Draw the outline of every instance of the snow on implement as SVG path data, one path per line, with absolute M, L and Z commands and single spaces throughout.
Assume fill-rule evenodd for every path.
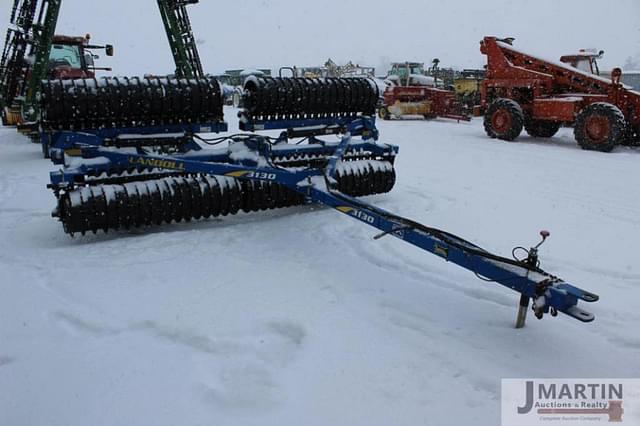
M 98 79 L 43 80 L 40 88 L 41 132 L 41 144 L 54 163 L 64 162 L 64 155 L 77 151 L 76 142 L 80 139 L 84 143 L 120 147 L 144 145 L 164 146 L 187 151 L 193 144 L 187 134 L 191 133 L 227 131 L 227 126 L 223 119 L 222 96 L 220 85 L 214 78 L 181 79 L 152 77 L 138 78 L 117 77 L 111 78 L 102 77 Z
M 374 116 L 379 91 L 372 80 L 357 78 L 331 78 L 323 79 L 252 77 L 245 82 L 244 109 L 239 114 L 241 134 L 207 138 L 198 133 L 201 119 L 209 132 L 226 130 L 221 115 L 222 101 L 214 79 L 194 79 L 175 82 L 160 79 L 120 90 L 135 90 L 139 100 L 153 98 L 154 117 L 141 117 L 138 108 L 112 108 L 122 102 L 109 82 L 95 85 L 82 81 L 73 81 L 73 87 L 90 87 L 91 107 L 83 108 L 84 96 L 72 96 L 62 103 L 74 112 L 70 117 L 58 113 L 59 103 L 43 100 L 42 110 L 49 129 L 41 135 L 58 145 L 51 150 L 53 162 L 64 165 L 62 170 L 52 172 L 50 185 L 59 201 L 54 213 L 70 234 L 142 227 L 216 216 L 284 207 L 305 203 L 320 203 L 382 231 L 375 238 L 391 235 L 432 253 L 471 271 L 480 278 L 501 284 L 521 294 L 516 327 L 523 327 L 530 300 L 536 317 L 561 312 L 583 322 L 591 322 L 594 316 L 578 307 L 578 301 L 595 302 L 598 296 L 575 287 L 539 268 L 538 248 L 549 235 L 545 232 L 541 243 L 526 251 L 526 258 L 511 259 L 495 255 L 451 233 L 426 226 L 378 208 L 354 197 L 389 192 L 395 184 L 394 160 L 399 148 L 379 141 Z M 203 95 L 196 87 L 215 87 L 202 116 Z M 254 133 L 263 130 L 283 130 L 277 138 Z M 338 141 L 324 141 L 321 135 L 341 135 Z M 201 144 L 221 145 L 226 141 L 228 145 L 205 150 Z M 186 90 L 171 90 L 178 83 Z
M 398 148 L 375 143 L 377 132 L 372 120 L 366 117 L 374 114 L 378 93 L 374 83 L 365 79 L 328 79 L 324 80 L 265 78 L 249 80 L 246 85 L 246 109 L 241 120 L 242 130 L 289 129 L 277 138 L 249 134 L 225 136 L 209 141 L 196 134 L 225 131 L 228 127 L 222 120 L 222 98 L 219 84 L 214 78 L 187 79 L 124 79 L 80 80 L 44 82 L 42 102 L 43 145 L 48 145 L 52 161 L 57 164 L 68 163 L 63 172 L 52 172 L 52 186 L 58 198 L 57 214 L 69 234 L 123 229 L 231 214 L 284 207 L 304 203 L 306 198 L 289 182 L 281 182 L 279 177 L 289 170 L 298 170 L 303 175 L 316 176 L 334 154 L 339 142 L 323 142 L 315 136 L 348 132 L 352 136 L 362 136 L 362 141 L 350 143 L 344 153 L 345 161 L 339 168 L 335 181 L 344 193 L 357 196 L 389 192 L 396 181 L 393 163 Z M 269 165 L 263 179 L 240 179 L 251 174 L 244 165 Z M 199 143 L 221 144 L 226 141 L 232 142 L 224 149 L 203 149 Z M 98 158 L 88 164 L 72 158 L 69 154 L 81 154 Z M 225 172 L 210 177 L 207 166 L 223 165 Z M 139 156 L 118 157 L 124 148 Z M 297 144 L 287 143 L 290 138 L 300 138 Z M 187 166 L 202 165 L 202 171 Z M 102 147 L 91 151 L 88 146 Z

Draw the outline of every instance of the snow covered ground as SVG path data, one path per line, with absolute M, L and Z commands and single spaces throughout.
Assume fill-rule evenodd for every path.
M 601 301 L 584 307 L 596 313 L 596 321 L 587 325 L 564 316 L 537 321 L 531 315 L 526 329 L 513 330 L 518 295 L 501 286 L 480 281 L 474 275 L 395 239 L 371 240 L 375 230 L 331 210 L 310 206 L 158 228 L 144 232 L 125 232 L 70 238 L 50 215 L 55 199 L 46 186 L 52 165 L 41 158 L 40 149 L 10 129 L 0 129 L 0 425 L 422 425 L 499 424 L 501 377 L 640 377 L 640 149 L 621 148 L 610 154 L 581 151 L 566 128 L 548 142 L 522 136 L 517 144 L 487 139 L 478 120 L 468 123 L 437 121 L 379 122 L 382 140 L 400 145 L 397 186 L 392 193 L 369 198 L 378 206 L 453 232 L 506 256 L 513 246 L 536 243 L 539 229 L 550 229 L 552 236 L 542 249 L 543 267 L 582 288 L 600 294 Z

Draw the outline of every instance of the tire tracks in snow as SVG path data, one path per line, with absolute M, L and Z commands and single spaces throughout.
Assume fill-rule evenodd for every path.
M 396 274 L 424 285 L 425 292 L 431 291 L 428 287 L 443 289 L 476 302 L 503 307 L 510 315 L 515 311 L 517 299 L 508 289 L 504 289 L 505 294 L 499 293 L 495 289 L 502 290 L 500 286 L 493 284 L 496 288 L 483 288 L 482 283 L 478 283 L 478 288 L 469 288 L 462 284 L 455 284 L 456 277 L 441 273 L 425 270 L 425 265 L 407 255 L 403 247 L 397 247 L 393 244 L 387 244 L 381 249 L 374 245 L 358 244 L 356 240 L 367 239 L 359 235 L 365 230 L 353 229 L 342 233 L 342 251 L 350 251 L 354 258 L 360 258 L 372 268 Z M 393 312 L 385 316 L 388 323 L 400 328 L 413 331 L 428 339 L 436 341 L 442 346 L 443 335 L 446 341 L 445 346 L 455 347 L 458 343 L 450 338 L 450 329 L 434 316 L 407 312 L 406 308 L 398 308 L 384 302 L 380 304 L 382 311 Z M 605 342 L 606 344 L 634 350 L 640 350 L 640 339 L 631 338 L 629 330 L 623 327 L 625 321 L 640 322 L 640 315 L 623 313 L 617 314 L 606 311 L 597 316 L 600 323 L 595 327 L 584 327 L 583 332 Z M 474 387 L 492 393 L 496 388 L 486 380 L 482 380 L 477 383 L 471 383 Z M 429 350 L 428 355 L 432 355 L 448 366 L 450 352 L 444 351 L 441 355 Z M 474 352 L 488 350 L 471 342 L 471 348 Z M 636 274 L 630 274 L 627 278 L 634 279 Z M 469 349 L 467 345 L 460 350 Z M 465 375 L 466 371 L 459 374 Z M 441 328 L 447 331 L 442 332 Z
M 425 265 L 412 260 L 403 252 L 390 244 L 386 244 L 383 249 L 384 253 L 373 245 L 358 244 L 354 239 L 349 238 L 351 243 L 343 243 L 355 256 L 362 259 L 373 268 L 387 271 L 421 283 L 427 286 L 435 287 L 455 293 L 477 301 L 481 301 L 512 309 L 514 305 L 513 298 L 497 294 L 494 290 L 478 288 L 471 288 L 455 283 L 455 278 L 450 278 L 444 273 L 438 273 L 425 270 Z
M 161 345 L 168 345 L 178 350 L 186 350 L 191 356 L 194 373 L 193 383 L 195 387 L 205 401 L 219 408 L 241 410 L 248 407 L 265 408 L 279 403 L 284 392 L 280 383 L 281 372 L 298 358 L 300 351 L 304 349 L 307 338 L 307 330 L 300 324 L 290 320 L 276 319 L 263 322 L 249 333 L 235 334 L 231 337 L 215 337 L 186 328 L 169 325 L 153 320 L 131 322 L 124 325 L 114 325 L 103 319 L 86 317 L 68 310 L 53 312 L 53 317 L 60 327 L 78 337 L 104 340 L 110 345 L 119 345 L 108 341 L 112 339 L 131 339 L 138 344 L 144 344 L 145 337 Z

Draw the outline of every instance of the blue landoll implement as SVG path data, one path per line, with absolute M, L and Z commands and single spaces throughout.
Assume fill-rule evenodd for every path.
M 483 280 L 496 282 L 521 294 L 516 327 L 523 327 L 530 300 L 536 317 L 560 312 L 584 322 L 593 321 L 594 316 L 578 307 L 578 302 L 596 302 L 598 296 L 575 287 L 540 269 L 537 249 L 550 234 L 543 230 L 541 243 L 528 250 L 522 249 L 526 256 L 511 259 L 495 255 L 451 233 L 423 225 L 371 205 L 355 197 L 389 192 L 395 184 L 394 160 L 399 148 L 378 141 L 378 132 L 375 126 L 375 106 L 378 99 L 378 88 L 371 80 L 355 78 L 342 79 L 276 78 L 250 78 L 245 85 L 244 109 L 239 114 L 241 128 L 245 133 L 208 139 L 199 134 L 200 120 L 209 132 L 224 131 L 226 125 L 222 120 L 222 97 L 215 95 L 216 106 L 204 107 L 194 99 L 195 93 L 201 102 L 203 94 L 194 89 L 202 83 L 198 78 L 185 85 L 188 90 L 172 90 L 168 81 L 156 80 L 140 93 L 143 99 L 147 90 L 155 90 L 159 100 L 148 107 L 156 110 L 141 115 L 137 108 L 116 108 L 111 89 L 91 93 L 90 109 L 81 108 L 82 96 L 69 96 L 64 104 L 73 114 L 55 111 L 59 103 L 45 101 L 42 110 L 49 130 L 43 132 L 42 139 L 56 140 L 51 157 L 64 168 L 51 173 L 50 185 L 59 201 L 53 215 L 62 221 L 65 231 L 71 234 L 143 227 L 223 215 L 285 207 L 305 203 L 320 203 L 380 230 L 376 239 L 389 235 L 403 240 L 471 271 Z M 279 137 L 262 136 L 254 131 L 282 129 Z M 319 138 L 329 134 L 341 135 L 339 140 L 329 142 Z M 160 94 L 172 93 L 173 99 L 167 102 Z M 202 144 L 219 145 L 212 149 L 203 149 Z M 83 87 L 84 82 L 73 82 L 74 87 Z M 206 88 L 216 85 L 208 80 Z

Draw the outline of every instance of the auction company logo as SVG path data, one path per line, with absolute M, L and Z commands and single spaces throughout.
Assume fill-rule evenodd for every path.
M 502 379 L 502 426 L 553 425 L 591 425 L 598 422 L 612 422 L 633 425 L 640 425 L 640 379 Z

